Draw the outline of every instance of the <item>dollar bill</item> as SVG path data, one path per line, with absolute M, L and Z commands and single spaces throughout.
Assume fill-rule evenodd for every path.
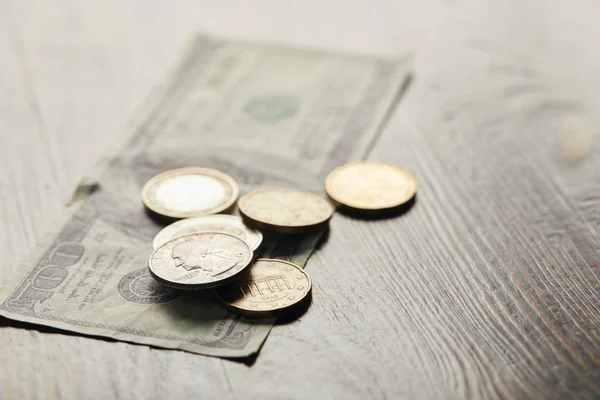
M 335 54 L 199 37 L 190 46 L 185 56 L 165 84 L 156 89 L 135 121 L 123 144 L 112 154 L 104 157 L 93 172 L 83 180 L 63 216 L 0 290 L 0 315 L 12 319 L 91 335 L 215 356 L 245 357 L 258 351 L 275 321 L 241 318 L 228 312 L 218 304 L 211 293 L 183 292 L 160 285 L 147 272 L 147 262 L 152 250 L 152 238 L 163 227 L 146 214 L 140 200 L 140 189 L 149 178 L 168 169 L 191 166 L 209 167 L 224 171 L 238 181 L 242 192 L 265 186 L 286 186 L 321 192 L 325 175 L 335 167 L 364 156 L 383 125 L 409 73 L 409 58 L 388 59 Z M 304 266 L 321 235 L 307 237 L 267 237 L 263 256 L 283 259 Z

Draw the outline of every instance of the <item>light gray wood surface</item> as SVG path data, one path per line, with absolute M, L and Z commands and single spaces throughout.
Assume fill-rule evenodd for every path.
M 598 48 L 600 3 L 593 1 L 524 0 L 324 1 L 151 1 L 1 0 L 0 11 L 0 285 L 64 207 L 79 179 L 111 143 L 118 139 L 130 115 L 175 61 L 192 34 L 199 32 L 228 37 L 373 54 L 414 54 L 414 80 L 369 158 L 401 165 L 417 176 L 420 186 L 416 205 L 404 216 L 380 221 L 363 221 L 336 214 L 327 243 L 306 264 L 314 282 L 313 305 L 299 321 L 275 327 L 253 366 L 185 353 L 27 329 L 5 320 L 0 321 L 0 399 L 174 398 L 341 398 L 597 398 L 600 394 L 600 255 L 600 145 L 598 140 L 600 113 L 600 59 Z

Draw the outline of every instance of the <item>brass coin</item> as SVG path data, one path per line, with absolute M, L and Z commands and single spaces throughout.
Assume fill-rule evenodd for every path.
M 171 218 L 188 218 L 214 214 L 224 211 L 231 207 L 237 198 L 239 193 L 238 184 L 228 175 L 216 170 L 205 168 L 182 168 L 164 172 L 153 177 L 145 184 L 142 190 L 142 199 L 147 208 L 156 213 Z
M 257 228 L 283 233 L 307 233 L 323 228 L 327 224 L 333 213 L 333 208 L 328 201 L 315 194 L 295 189 L 283 188 L 269 188 L 255 191 L 245 195 L 238 201 L 238 206 L 245 223 Z
M 261 244 L 263 237 L 262 233 L 258 230 L 247 227 L 243 222 L 241 218 L 237 216 L 220 214 L 186 219 L 180 220 L 169 225 L 160 231 L 155 237 L 153 243 L 153 248 L 156 249 L 165 243 L 175 238 L 195 233 L 204 232 L 216 232 L 227 233 L 238 237 L 248 243 L 253 250 L 256 250 Z
M 235 236 L 223 233 L 207 232 L 193 234 L 179 237 L 164 244 L 154 251 L 149 260 L 149 271 L 155 279 L 169 286 L 187 290 L 212 288 L 230 282 L 250 265 L 253 257 L 253 251 L 246 242 Z
M 326 191 L 333 201 L 343 206 L 364 210 L 383 210 L 395 208 L 407 202 L 415 196 L 417 188 L 417 183 L 414 176 L 404 170 L 389 164 L 370 162 L 361 162 L 344 165 L 336 169 L 329 174 L 326 180 Z
M 312 285 L 311 280 L 307 273 L 296 265 L 285 261 L 273 259 L 257 259 L 249 270 L 233 282 L 215 290 L 216 295 L 223 304 L 237 314 L 253 317 L 273 317 L 281 315 L 297 304 L 308 298 Z

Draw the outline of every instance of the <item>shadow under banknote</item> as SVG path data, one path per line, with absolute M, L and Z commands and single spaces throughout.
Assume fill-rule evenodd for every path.
M 5 328 L 11 328 L 24 329 L 46 334 L 51 334 L 64 335 L 72 337 L 86 337 L 92 339 L 100 340 L 112 343 L 122 341 L 108 337 L 102 336 L 79 333 L 48 326 L 31 323 L 8 319 L 0 316 L 0 329 Z M 132 342 L 130 344 L 138 344 Z
M 114 339 L 110 337 L 80 333 L 70 331 L 52 327 L 36 324 L 7 319 L 0 316 L 0 330 L 4 328 L 8 328 L 23 329 L 31 331 L 35 331 L 44 334 L 64 335 L 70 337 L 82 337 L 94 340 L 105 341 L 103 342 L 111 343 L 124 342 L 134 346 L 144 346 L 161 350 L 182 350 L 178 349 L 165 348 L 158 346 L 149 345 L 121 339 Z M 246 357 L 235 357 L 221 356 L 223 358 L 250 366 L 254 364 L 263 345 L 256 351 L 258 352 Z
M 303 300 L 303 301 L 288 309 L 284 315 L 278 317 L 274 325 L 277 326 L 290 325 L 298 320 L 307 313 L 312 303 L 312 293 Z M 224 357 L 231 361 L 242 363 L 250 367 L 255 363 L 259 354 L 262 350 L 262 346 L 266 345 L 264 341 L 263 343 L 256 353 L 246 357 Z

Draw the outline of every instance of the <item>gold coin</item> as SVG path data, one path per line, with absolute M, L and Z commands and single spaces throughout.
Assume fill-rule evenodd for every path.
M 238 206 L 245 223 L 260 229 L 270 230 L 281 233 L 305 233 L 314 231 L 325 227 L 333 213 L 333 208 L 328 201 L 315 194 L 295 189 L 283 188 L 270 188 L 255 191 L 245 195 L 238 201 Z
M 224 211 L 231 207 L 237 198 L 239 193 L 238 184 L 228 175 L 216 170 L 205 168 L 182 168 L 164 172 L 153 177 L 145 184 L 142 190 L 142 199 L 147 208 L 156 213 L 171 218 L 188 218 L 214 214 Z
M 175 238 L 195 233 L 204 232 L 216 232 L 227 233 L 238 237 L 248 243 L 253 250 L 256 250 L 262 242 L 263 236 L 260 231 L 250 228 L 245 225 L 239 216 L 220 214 L 180 220 L 169 225 L 160 231 L 155 237 L 153 243 L 153 248 L 156 249 L 165 243 Z
M 238 314 L 253 317 L 274 317 L 282 314 L 309 297 L 312 287 L 311 280 L 307 273 L 297 266 L 285 261 L 273 259 L 257 259 L 249 270 L 233 282 L 215 290 L 216 295 L 225 306 Z
M 417 184 L 414 176 L 400 168 L 388 164 L 372 162 L 361 162 L 344 165 L 336 169 L 329 174 L 326 180 L 326 191 L 333 201 L 343 206 L 364 210 L 384 210 L 397 207 L 407 202 L 414 197 L 417 189 Z
M 166 243 L 154 251 L 149 260 L 149 271 L 155 279 L 172 287 L 189 290 L 211 288 L 228 283 L 245 270 L 250 264 L 253 258 L 253 251 L 246 242 L 235 236 L 223 233 L 205 232 L 178 237 Z

